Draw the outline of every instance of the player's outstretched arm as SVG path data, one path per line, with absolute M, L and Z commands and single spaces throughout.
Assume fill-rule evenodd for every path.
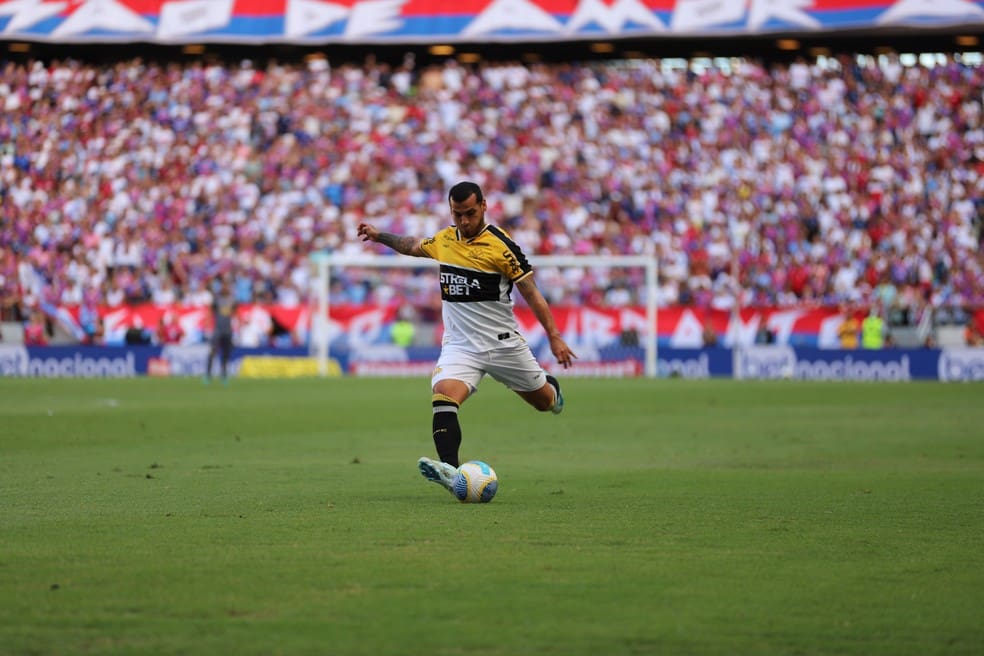
M 426 256 L 420 247 L 423 240 L 417 237 L 396 235 L 391 233 L 382 232 L 370 224 L 361 223 L 358 228 L 358 233 L 362 241 L 371 241 L 385 245 L 397 252 L 406 255 L 418 257 L 424 257 Z
M 537 287 L 531 274 L 516 283 L 517 288 L 547 334 L 552 352 L 558 363 L 567 368 L 573 364 L 573 360 L 577 357 L 563 339 L 556 325 L 551 311 L 547 302 Z

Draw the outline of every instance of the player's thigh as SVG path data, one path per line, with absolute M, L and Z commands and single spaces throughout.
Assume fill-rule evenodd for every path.
M 444 347 L 437 362 L 431 378 L 431 388 L 436 389 L 443 381 L 459 381 L 467 386 L 468 394 L 474 393 L 486 372 L 485 363 L 481 358 L 472 353 L 458 348 Z
M 526 344 L 508 349 L 497 349 L 494 353 L 487 370 L 488 374 L 511 389 L 521 394 L 533 392 L 542 388 L 546 383 L 546 374 L 533 355 L 529 348 Z

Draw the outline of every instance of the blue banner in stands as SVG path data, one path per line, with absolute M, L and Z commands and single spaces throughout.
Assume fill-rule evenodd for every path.
M 904 382 L 914 380 L 937 380 L 943 382 L 965 382 L 984 381 L 984 348 L 849 350 L 762 346 L 742 348 L 738 352 L 725 348 L 679 349 L 665 347 L 658 352 L 658 373 L 659 377 L 702 378 L 739 378 L 743 379 Z M 209 351 L 207 345 L 179 346 L 109 347 L 58 346 L 38 347 L 0 343 L 0 377 L 83 378 L 153 376 L 203 376 Z M 440 349 L 433 347 L 385 347 L 331 353 L 333 371 L 356 376 L 429 376 Z M 619 347 L 601 350 L 562 373 L 567 376 L 612 377 L 634 377 L 643 375 L 643 349 Z M 306 349 L 236 348 L 230 362 L 230 375 L 237 376 L 245 357 L 310 359 Z M 552 369 L 550 358 L 541 358 L 546 368 Z

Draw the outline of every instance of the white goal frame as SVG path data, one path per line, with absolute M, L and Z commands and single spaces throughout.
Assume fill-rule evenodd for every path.
M 331 305 L 330 293 L 331 269 L 336 267 L 389 268 L 420 269 L 431 265 L 437 270 L 438 262 L 432 259 L 398 255 L 354 254 L 333 254 L 320 252 L 310 256 L 316 268 L 316 295 L 311 330 L 311 347 L 313 356 L 317 359 L 319 375 L 325 376 L 328 370 L 329 350 L 328 318 Z M 657 355 L 658 351 L 657 328 L 657 285 L 658 259 L 653 255 L 555 255 L 551 256 L 528 256 L 529 261 L 534 268 L 643 268 L 645 272 L 645 306 L 647 329 L 643 338 L 644 358 L 644 376 L 651 378 L 657 377 Z

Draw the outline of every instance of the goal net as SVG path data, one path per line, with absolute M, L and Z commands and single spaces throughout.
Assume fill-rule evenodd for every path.
M 551 301 L 550 281 L 563 276 L 563 270 L 580 269 L 585 272 L 594 271 L 633 270 L 642 272 L 641 289 L 633 290 L 645 314 L 643 330 L 639 331 L 639 345 L 643 350 L 643 370 L 645 377 L 657 376 L 657 257 L 648 255 L 554 255 L 550 256 L 529 256 L 540 288 L 546 298 Z M 311 258 L 316 271 L 315 294 L 311 325 L 310 342 L 313 356 L 317 359 L 319 373 L 326 376 L 332 343 L 338 336 L 338 331 L 334 329 L 330 320 L 333 304 L 338 302 L 331 294 L 333 279 L 342 275 L 349 279 L 356 270 L 375 270 L 398 269 L 421 271 L 433 270 L 432 288 L 437 289 L 438 262 L 430 259 L 395 255 L 315 253 Z M 570 337 L 565 332 L 565 337 L 577 354 L 579 345 L 577 336 Z

